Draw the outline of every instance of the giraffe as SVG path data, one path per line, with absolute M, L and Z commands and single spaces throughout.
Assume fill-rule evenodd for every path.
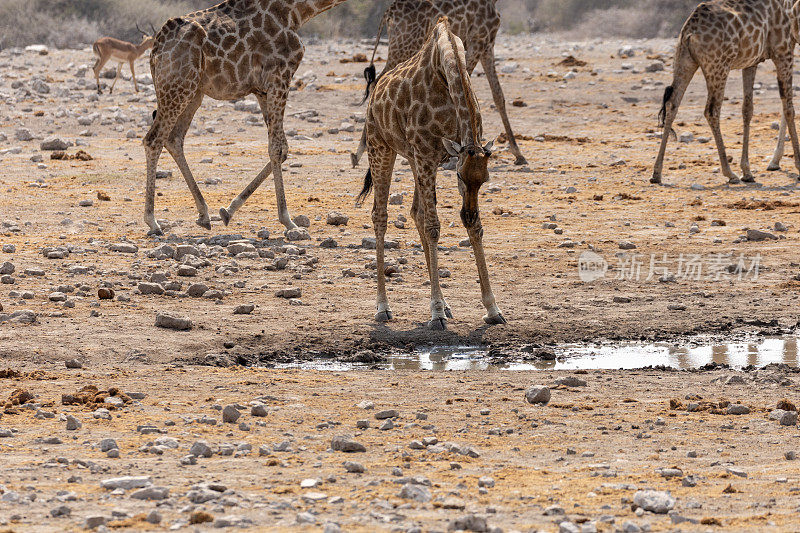
M 418 53 L 381 77 L 375 86 L 369 105 L 365 124 L 369 167 L 358 202 L 362 202 L 374 186 L 372 217 L 376 239 L 377 261 L 377 321 L 384 322 L 393 318 L 386 295 L 384 245 L 388 216 L 387 205 L 392 174 L 397 154 L 406 157 L 410 162 L 415 181 L 415 191 L 411 210 L 424 250 L 431 286 L 431 318 L 427 327 L 436 330 L 446 329 L 446 319 L 453 315 L 443 297 L 439 281 L 437 248 L 440 232 L 440 224 L 436 208 L 436 172 L 440 163 L 450 155 L 458 157 L 457 173 L 459 193 L 462 197 L 461 219 L 467 230 L 478 269 L 483 304 L 488 311 L 483 320 L 488 324 L 501 324 L 506 322 L 491 290 L 482 242 L 483 232 L 479 213 L 478 190 L 489 178 L 487 165 L 491 154 L 492 142 L 481 147 L 482 121 L 479 106 L 471 85 L 462 41 L 450 29 L 448 18 L 444 16 L 439 19 Z
M 449 17 L 452 30 L 465 44 L 467 72 L 471 74 L 479 61 L 482 65 L 492 93 L 495 105 L 501 117 L 509 143 L 509 149 L 515 157 L 515 165 L 528 164 L 517 144 L 507 113 L 504 94 L 495 67 L 494 49 L 496 36 L 500 26 L 500 17 L 495 7 L 496 0 L 395 0 L 387 9 L 381 21 L 370 66 L 365 69 L 366 87 L 364 101 L 368 98 L 370 91 L 376 80 L 374 61 L 383 28 L 388 25 L 389 37 L 388 57 L 382 75 L 414 55 L 422 46 L 441 15 Z M 363 133 L 356 153 L 351 153 L 351 161 L 355 169 L 366 149 L 365 141 L 367 134 Z
M 146 194 L 144 219 L 150 229 L 149 234 L 160 235 L 162 231 L 154 216 L 155 179 L 157 165 L 163 146 L 170 153 L 178 166 L 193 196 L 199 215 L 196 224 L 210 230 L 211 224 L 206 203 L 194 179 L 184 156 L 184 139 L 193 117 L 205 96 L 220 100 L 236 100 L 253 93 L 260 105 L 268 130 L 270 161 L 232 202 L 229 207 L 220 209 L 220 215 L 226 226 L 236 211 L 271 173 L 274 179 L 279 221 L 288 229 L 295 228 L 286 205 L 281 166 L 288 156 L 288 146 L 283 126 L 284 114 L 291 80 L 303 57 L 304 49 L 297 31 L 307 20 L 347 0 L 227 0 L 213 7 L 168 20 L 156 35 L 150 58 L 150 65 L 157 98 L 157 110 L 154 114 L 154 121 L 144 140 L 147 168 Z
M 793 49 L 798 39 L 797 19 L 788 0 L 710 0 L 697 6 L 684 25 L 678 40 L 674 65 L 673 83 L 665 90 L 660 117 L 663 133 L 651 183 L 661 184 L 664 155 L 670 135 L 674 135 L 672 124 L 686 89 L 698 68 L 702 69 L 706 80 L 708 95 L 705 113 L 717 145 L 723 175 L 733 184 L 740 183 L 740 179 L 730 168 L 720 128 L 720 114 L 726 82 L 731 69 L 742 69 L 744 93 L 743 106 L 744 137 L 741 161 L 742 181 L 754 182 L 749 162 L 749 143 L 750 123 L 753 113 L 753 88 L 757 66 L 768 58 L 775 64 L 784 115 L 792 141 L 796 166 L 800 169 L 800 151 L 795 123 L 795 113 L 792 98 Z

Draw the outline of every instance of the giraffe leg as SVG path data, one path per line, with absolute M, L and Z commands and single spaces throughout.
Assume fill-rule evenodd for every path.
M 709 72 L 705 72 L 708 92 L 708 97 L 705 109 L 705 116 L 710 126 L 717 145 L 722 173 L 728 178 L 730 184 L 735 184 L 740 183 L 739 177 L 731 170 L 723 140 L 720 127 L 720 118 L 725 86 L 727 78 L 727 74 L 721 67 Z
M 178 118 L 176 123 L 166 140 L 165 146 L 175 161 L 181 172 L 194 199 L 199 215 L 196 224 L 204 229 L 211 230 L 211 224 L 207 205 L 187 163 L 184 153 L 184 140 L 194 115 L 202 102 L 203 98 L 202 93 L 198 93 L 189 103 Z
M 283 127 L 283 119 L 288 93 L 288 82 L 280 80 L 261 93 L 257 93 L 256 96 L 269 129 L 269 154 L 270 160 L 267 164 L 251 183 L 232 201 L 228 208 L 221 208 L 219 212 L 226 226 L 235 213 L 271 173 L 274 179 L 279 221 L 289 230 L 297 227 L 291 219 L 286 202 L 283 182 L 281 164 L 288 158 L 288 144 Z
M 798 138 L 795 121 L 795 112 L 793 102 L 793 86 L 792 82 L 793 72 L 793 54 L 786 56 L 774 61 L 777 69 L 779 91 L 783 105 L 784 116 L 791 140 L 794 153 L 795 166 L 800 172 L 800 144 L 798 144 Z
M 117 81 L 119 78 L 121 74 L 122 67 L 122 63 L 118 63 L 116 75 L 114 81 L 113 81 L 110 89 L 109 94 L 113 94 L 113 90 Z
M 757 66 L 753 66 L 743 70 L 743 144 L 741 160 L 742 178 L 742 182 L 754 182 L 755 180 L 750 169 L 749 156 L 749 148 L 750 126 L 753 114 L 753 92 Z
M 699 66 L 685 48 L 681 46 L 676 55 L 673 84 L 666 89 L 661 113 L 663 129 L 661 142 L 652 177 L 649 183 L 660 184 L 662 179 L 663 166 L 666 149 L 670 136 L 674 134 L 672 127 L 685 92 Z
M 526 165 L 527 161 L 518 146 L 508 117 L 504 95 L 499 79 L 496 72 L 494 54 L 493 48 L 490 47 L 482 57 L 481 62 L 492 93 L 496 108 L 500 115 L 507 136 L 509 140 L 509 149 L 516 156 L 515 165 Z
M 420 237 L 420 241 L 422 245 L 429 277 L 431 276 L 430 263 L 430 255 L 429 246 L 424 227 L 425 227 L 424 216 L 424 208 L 420 199 L 419 192 L 415 186 L 415 188 L 411 211 L 412 218 L 413 218 Z M 444 306 L 446 318 L 452 319 L 453 317 L 452 310 L 445 300 Z
M 503 324 L 508 323 L 497 305 L 491 288 L 482 240 L 483 236 L 483 231 L 479 211 L 472 213 L 466 211 L 462 208 L 461 215 L 461 220 L 467 230 L 469 238 L 473 251 L 478 271 L 481 290 L 482 302 L 488 313 L 483 318 L 484 322 L 488 324 Z
M 372 212 L 372 218 L 376 239 L 377 287 L 377 298 L 376 302 L 377 313 L 374 319 L 378 322 L 387 322 L 393 318 L 386 293 L 385 274 L 385 237 L 388 219 L 388 200 L 392 173 L 397 154 L 388 147 L 371 147 L 369 154 L 369 164 L 374 190 L 374 200 Z
M 768 171 L 776 171 L 780 170 L 780 163 L 785 151 L 785 141 L 787 130 L 787 123 L 783 111 L 781 114 L 781 121 L 778 139 L 775 151 L 772 159 L 767 168 Z
M 415 177 L 415 186 L 419 191 L 419 203 L 422 209 L 422 216 L 417 211 L 415 218 L 418 228 L 423 227 L 423 242 L 427 242 L 428 256 L 428 267 L 431 286 L 431 319 L 428 324 L 429 329 L 436 330 L 446 330 L 446 304 L 443 297 L 439 280 L 438 263 L 438 245 L 440 233 L 440 224 L 436 207 L 436 170 L 439 163 L 415 159 L 412 163 L 412 167 Z

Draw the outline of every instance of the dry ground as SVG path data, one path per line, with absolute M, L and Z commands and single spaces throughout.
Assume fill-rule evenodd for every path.
M 14 382 L 0 379 L 0 398 L 18 386 L 28 388 L 60 413 L 59 395 L 89 383 L 146 391 L 147 399 L 107 425 L 86 416 L 77 440 L 56 446 L 29 445 L 35 437 L 62 433 L 63 422 L 33 420 L 33 411 L 4 415 L 0 423 L 21 433 L 0 443 L 0 460 L 17 466 L 0 480 L 13 491 L 43 490 L 37 500 L 51 499 L 64 480 L 37 466 L 51 457 L 88 458 L 100 453 L 80 444 L 127 433 L 122 460 L 101 460 L 107 471 L 88 476 L 74 490 L 93 496 L 74 509 L 74 517 L 47 525 L 42 516 L 57 504 L 5 507 L 0 518 L 22 517 L 15 530 L 76 528 L 105 498 L 96 481 L 117 474 L 154 472 L 179 496 L 163 514 L 172 524 L 186 501 L 179 499 L 190 483 L 217 479 L 263 503 L 294 498 L 274 527 L 290 529 L 303 505 L 298 482 L 304 477 L 335 473 L 340 480 L 323 491 L 345 497 L 345 510 L 331 511 L 331 519 L 366 529 L 394 528 L 373 515 L 407 514 L 400 522 L 444 530 L 454 514 L 425 504 L 412 511 L 369 501 L 395 499 L 399 488 L 389 480 L 388 467 L 404 463 L 402 449 L 424 431 L 367 432 L 367 477 L 343 484 L 339 455 L 325 452 L 331 434 L 355 431 L 354 420 L 366 416 L 351 406 L 365 397 L 401 410 L 403 427 L 412 421 L 414 411 L 427 408 L 442 440 L 460 440 L 457 430 L 472 422 L 465 442 L 488 450 L 460 471 L 449 471 L 450 458 L 410 471 L 431 477 L 434 497 L 458 490 L 471 510 L 498 509 L 489 522 L 505 529 L 554 528 L 542 509 L 557 502 L 571 515 L 618 514 L 618 526 L 628 517 L 633 489 L 601 488 L 604 482 L 674 489 L 682 515 L 718 519 L 731 529 L 796 529 L 796 467 L 783 460 L 797 429 L 781 429 L 761 412 L 735 419 L 733 430 L 719 430 L 729 418 L 692 413 L 668 419 L 667 400 L 692 392 L 706 396 L 712 374 L 591 373 L 589 392 L 558 391 L 552 403 L 577 405 L 577 412 L 551 405 L 544 411 L 524 405 L 521 389 L 532 381 L 550 381 L 543 374 L 395 374 L 371 372 L 338 375 L 283 371 L 178 369 L 163 365 L 220 354 L 264 362 L 408 349 L 427 342 L 492 345 L 512 351 L 524 344 L 609 339 L 667 338 L 701 332 L 730 334 L 746 330 L 785 330 L 796 326 L 799 215 L 795 170 L 788 156 L 782 172 L 764 172 L 775 142 L 779 103 L 772 65 L 760 69 L 751 154 L 758 185 L 727 186 L 719 173 L 714 142 L 670 143 L 663 187 L 647 184 L 658 143 L 656 118 L 664 87 L 670 80 L 672 41 L 637 42 L 632 59 L 616 55 L 623 42 L 571 43 L 538 37 L 505 39 L 497 45 L 503 81 L 513 124 L 530 165 L 519 169 L 505 150 L 499 153 L 481 201 L 486 247 L 495 293 L 509 325 L 484 328 L 474 263 L 458 219 L 459 201 L 453 172 L 439 173 L 439 211 L 443 226 L 441 266 L 451 271 L 444 292 L 455 314 L 448 332 L 434 335 L 426 331 L 429 289 L 416 229 L 390 226 L 389 238 L 400 242 L 389 258 L 404 261 L 389 293 L 396 320 L 386 327 L 375 325 L 371 253 L 359 246 L 371 233 L 369 209 L 353 207 L 366 169 L 350 170 L 348 152 L 356 145 L 364 109 L 351 105 L 359 99 L 361 63 L 339 63 L 367 46 L 332 43 L 311 44 L 298 74 L 307 86 L 291 94 L 286 129 L 294 131 L 285 176 L 290 211 L 311 218 L 311 241 L 296 242 L 306 255 L 290 256 L 286 270 L 267 270 L 272 259 L 235 259 L 209 247 L 208 262 L 193 279 L 176 277 L 177 262 L 146 257 L 161 241 L 146 237 L 142 216 L 144 168 L 141 139 L 154 106 L 152 89 L 135 95 L 128 80 L 93 102 L 92 82 L 75 74 L 91 57 L 87 51 L 53 51 L 48 55 L 0 53 L 0 149 L 21 148 L 0 156 L 0 243 L 17 247 L 0 258 L 15 264 L 14 285 L 0 285 L 1 315 L 28 308 L 36 314 L 36 323 L 0 322 L 0 367 L 45 369 L 52 380 Z M 204 400 L 245 403 L 262 394 L 275 395 L 281 423 L 252 427 L 252 445 L 279 440 L 286 431 L 308 448 L 272 474 L 263 458 L 211 461 L 200 476 L 177 471 L 178 453 L 160 459 L 135 451 L 146 437 L 131 437 L 138 422 L 176 419 L 184 449 L 198 434 L 216 443 L 248 439 L 217 427 L 183 426 L 178 414 L 210 411 Z M 266 132 L 228 104 L 206 100 L 187 139 L 187 156 L 213 213 L 232 199 L 266 162 Z M 157 217 L 171 222 L 170 244 L 238 234 L 285 258 L 271 185 L 264 184 L 226 229 L 217 219 L 210 233 L 197 227 L 192 199 L 172 160 L 165 153 L 160 166 L 173 176 L 158 181 Z M 718 253 L 723 267 L 760 254 L 760 276 L 678 277 L 674 283 L 647 279 L 652 254 L 665 255 L 674 274 L 681 256 L 701 255 L 706 270 Z M 605 279 L 585 284 L 578 276 L 578 256 L 591 247 L 616 268 L 621 242 L 632 242 L 643 266 L 640 280 L 614 279 L 628 270 L 610 269 Z M 682 106 L 676 132 L 711 137 L 703 116 L 704 83 L 698 74 Z M 723 115 L 723 131 L 734 160 L 740 154 L 740 74 L 733 74 Z M 48 135 L 84 140 L 92 161 L 56 161 L 38 147 Z M 748 384 L 728 395 L 763 410 L 790 393 Z M 407 215 L 414 184 L 408 167 L 399 162 L 393 192 L 404 192 L 404 205 L 390 207 L 390 222 Z M 653 468 L 676 465 L 709 478 L 691 491 L 656 474 Z M 481 71 L 472 77 L 482 105 L 487 136 L 502 132 Z M 173 295 L 142 295 L 136 287 L 156 273 L 184 283 Z M 184 333 L 153 327 L 159 311 L 189 316 L 195 328 Z M 777 222 L 787 227 L 778 240 L 741 242 L 746 229 L 771 230 Z M 182 291 L 197 281 L 222 292 L 222 299 L 186 297 Z M 477 495 L 476 478 L 491 472 L 501 489 Z M 722 465 L 733 458 L 751 477 L 726 479 Z M 667 419 L 650 440 L 633 438 L 659 415 Z M 334 209 L 350 216 L 347 227 L 326 226 L 325 216 Z M 296 285 L 303 293 L 295 302 L 274 297 L 276 289 Z M 62 259 L 45 259 L 41 249 L 66 245 L 74 251 Z M 108 251 L 108 245 L 125 240 L 138 245 L 136 255 Z M 62 360 L 80 358 L 89 370 L 66 375 Z M 606 462 L 623 479 L 604 479 L 592 465 Z M 71 308 L 47 296 L 65 284 Z M 96 299 L 101 284 L 114 287 L 115 301 Z M 491 427 L 515 427 L 510 437 L 485 436 Z M 317 433 L 313 426 L 330 417 L 343 425 Z M 44 75 L 51 93 L 36 93 L 31 80 Z M 490 410 L 490 425 L 477 427 L 481 402 Z M 703 466 L 687 465 L 686 451 L 696 448 Z M 560 65 L 567 54 L 588 63 L 577 68 Z M 660 56 L 667 64 L 664 72 L 644 72 Z M 356 124 L 355 132 L 328 133 L 345 121 Z M 16 140 L 17 128 L 30 128 L 34 141 Z M 646 517 L 655 529 L 672 527 L 665 518 Z M 252 315 L 231 314 L 241 304 L 256 305 Z M 723 496 L 720 491 L 730 482 L 744 492 Z M 318 245 L 330 236 L 340 245 L 330 250 Z M 556 463 L 570 445 L 580 454 Z M 298 117 L 310 109 L 319 112 L 316 122 Z M 255 238 L 262 227 L 273 233 L 268 242 Z M 90 126 L 77 121 L 95 112 L 100 114 Z M 245 513 L 270 523 L 254 506 Z M 25 269 L 42 269 L 44 277 L 25 275 Z M 598 404 L 592 412 L 579 406 L 594 399 Z M 542 227 L 553 219 L 562 233 Z M 287 487 L 285 497 L 265 488 Z M 461 395 L 469 402 L 443 403 Z M 619 403 L 628 395 L 639 403 Z

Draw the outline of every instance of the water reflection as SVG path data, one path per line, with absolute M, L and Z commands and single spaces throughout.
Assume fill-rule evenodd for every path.
M 745 342 L 716 343 L 706 338 L 696 337 L 688 344 L 660 343 L 628 343 L 597 345 L 582 345 L 574 344 L 562 345 L 555 348 L 557 359 L 553 361 L 526 361 L 499 363 L 488 358 L 486 348 L 470 346 L 440 346 L 425 348 L 412 353 L 390 356 L 387 362 L 376 366 L 397 370 L 420 370 L 439 371 L 499 369 L 520 371 L 524 370 L 629 369 L 660 365 L 684 369 L 696 368 L 712 362 L 738 368 L 750 365 L 760 367 L 772 363 L 785 363 L 794 367 L 798 367 L 798 336 L 793 335 L 781 337 L 768 337 Z M 343 371 L 365 366 L 338 362 L 312 362 L 293 365 L 279 365 L 285 367 L 322 370 Z

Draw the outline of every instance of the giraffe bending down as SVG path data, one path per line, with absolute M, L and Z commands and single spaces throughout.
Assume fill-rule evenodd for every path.
M 500 26 L 500 18 L 495 5 L 496 0 L 395 0 L 386 11 L 381 22 L 370 66 L 365 69 L 367 84 L 364 100 L 368 98 L 369 93 L 376 81 L 374 59 L 384 25 L 388 26 L 389 38 L 388 58 L 381 76 L 416 54 L 423 45 L 440 16 L 447 16 L 450 21 L 451 29 L 462 41 L 465 47 L 467 72 L 471 74 L 479 61 L 482 65 L 492 93 L 495 105 L 501 117 L 509 143 L 509 149 L 515 157 L 515 164 L 522 165 L 527 163 L 518 146 L 507 113 L 504 94 L 495 69 L 494 49 L 496 36 Z M 365 150 L 366 133 L 362 133 L 360 144 L 356 153 L 350 153 L 353 167 L 357 166 Z
M 493 143 L 481 146 L 482 120 L 477 100 L 471 86 L 462 41 L 451 31 L 446 17 L 442 17 L 434 27 L 428 38 L 416 55 L 385 74 L 378 80 L 372 95 L 366 117 L 367 147 L 369 167 L 358 202 L 364 200 L 374 185 L 372 217 L 376 238 L 377 260 L 377 321 L 386 321 L 392 318 L 386 294 L 384 262 L 384 242 L 388 217 L 387 207 L 392 173 L 397 154 L 401 154 L 410 161 L 415 181 L 415 191 L 411 211 L 423 246 L 431 284 L 431 329 L 446 329 L 446 318 L 452 318 L 452 314 L 443 297 L 439 281 L 437 252 L 440 228 L 436 207 L 436 175 L 438 166 L 449 154 L 459 158 L 457 168 L 458 188 L 463 200 L 460 217 L 468 232 L 478 269 L 483 305 L 488 309 L 484 321 L 489 324 L 506 323 L 491 290 L 482 242 L 483 232 L 479 214 L 478 191 L 489 178 L 487 166 Z
M 211 227 L 207 206 L 187 164 L 184 154 L 184 139 L 194 115 L 205 96 L 220 100 L 236 100 L 253 93 L 258 101 L 268 128 L 270 161 L 256 177 L 228 207 L 220 209 L 220 214 L 226 226 L 236 211 L 269 175 L 273 174 L 280 222 L 288 229 L 296 227 L 290 217 L 286 204 L 281 167 L 288 155 L 288 146 L 283 127 L 284 113 L 291 80 L 303 57 L 304 49 L 297 31 L 307 20 L 347 0 L 226 0 L 216 6 L 167 21 L 156 36 L 150 63 L 157 99 L 157 109 L 152 126 L 144 139 L 147 168 L 146 200 L 144 217 L 151 234 L 163 234 L 154 216 L 155 179 L 157 165 L 163 146 L 167 149 L 180 169 L 194 198 L 199 214 L 197 224 L 206 229 Z
M 776 66 L 779 90 L 783 105 L 783 113 L 792 141 L 796 166 L 800 169 L 800 149 L 795 124 L 795 114 L 792 98 L 793 49 L 798 39 L 797 19 L 798 5 L 791 6 L 789 0 L 712 0 L 702 3 L 696 8 L 684 25 L 679 38 L 675 57 L 673 83 L 665 91 L 660 117 L 663 133 L 651 183 L 661 183 L 664 155 L 677 111 L 686 89 L 698 68 L 702 69 L 707 84 L 708 96 L 705 112 L 717 145 L 723 174 L 729 179 L 729 183 L 739 183 L 740 179 L 730 168 L 720 129 L 720 114 L 726 83 L 730 70 L 743 69 L 744 98 L 743 103 L 744 136 L 741 162 L 744 182 L 754 182 L 749 163 L 749 137 L 753 108 L 753 88 L 757 65 L 770 58 Z

